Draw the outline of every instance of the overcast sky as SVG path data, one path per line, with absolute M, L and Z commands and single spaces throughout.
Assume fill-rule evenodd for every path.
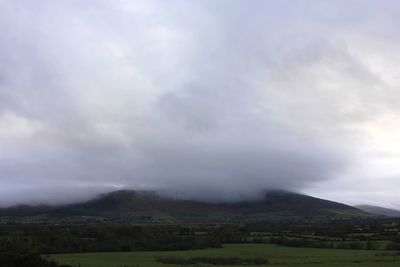
M 400 2 L 380 0 L 297 0 L 241 0 L 162 0 L 158 1 L 102 0 L 0 0 L 0 206 L 28 203 L 58 204 L 84 200 L 97 194 L 122 188 L 163 190 L 199 199 L 228 200 L 251 197 L 264 189 L 285 189 L 352 204 L 375 204 L 400 208 L 400 43 Z

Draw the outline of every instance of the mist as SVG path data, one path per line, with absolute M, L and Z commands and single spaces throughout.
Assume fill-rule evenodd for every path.
M 400 60 L 398 53 L 398 1 L 388 1 L 241 1 L 16 1 L 0 0 L 0 206 L 5 207 L 17 204 L 63 204 L 87 200 L 98 194 L 121 189 L 146 190 L 160 190 L 195 199 L 217 201 L 228 201 L 252 197 L 263 190 L 279 189 L 308 193 L 349 203 L 370 203 L 398 206 L 395 189 L 400 171 L 398 166 L 400 139 L 395 135 L 400 116 L 400 74 L 396 69 Z

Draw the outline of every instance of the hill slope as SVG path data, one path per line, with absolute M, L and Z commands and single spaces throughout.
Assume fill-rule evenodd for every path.
M 357 208 L 366 212 L 373 214 L 386 216 L 391 217 L 400 217 L 400 211 L 398 210 L 380 207 L 379 206 L 367 205 L 358 205 Z
M 54 220 L 69 221 L 90 219 L 121 222 L 138 223 L 167 223 L 188 222 L 192 223 L 213 222 L 246 222 L 299 217 L 326 217 L 345 218 L 367 216 L 366 212 L 347 205 L 300 194 L 282 191 L 268 191 L 260 200 L 228 203 L 212 203 L 190 200 L 175 199 L 162 196 L 155 192 L 143 191 L 132 191 L 122 190 L 103 195 L 88 202 L 59 207 L 29 207 L 25 206 L 0 210 L 0 216 L 37 216 L 44 220 Z

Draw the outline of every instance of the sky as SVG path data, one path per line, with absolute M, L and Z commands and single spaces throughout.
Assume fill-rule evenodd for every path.
M 264 190 L 288 190 L 351 204 L 371 204 L 400 209 L 400 67 L 399 1 L 381 0 L 270 0 L 83 0 L 0 0 L 0 207 L 20 204 L 62 204 L 87 200 L 98 194 L 121 189 L 158 190 L 179 196 L 203 200 L 226 201 L 251 198 Z

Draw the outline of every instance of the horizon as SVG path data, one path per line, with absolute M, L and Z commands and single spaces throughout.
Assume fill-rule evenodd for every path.
M 260 189 L 293 191 L 354 206 L 363 204 L 400 209 L 400 197 L 396 189 L 400 187 L 400 71 L 397 67 L 400 63 L 398 1 L 347 0 L 315 2 L 310 0 L 290 1 L 197 1 L 193 0 L 105 1 L 24 1 L 2 0 L 0 7 L 0 207 L 24 204 L 50 204 L 78 202 L 115 189 L 160 190 L 189 195 L 196 199 L 229 200 L 253 197 Z

